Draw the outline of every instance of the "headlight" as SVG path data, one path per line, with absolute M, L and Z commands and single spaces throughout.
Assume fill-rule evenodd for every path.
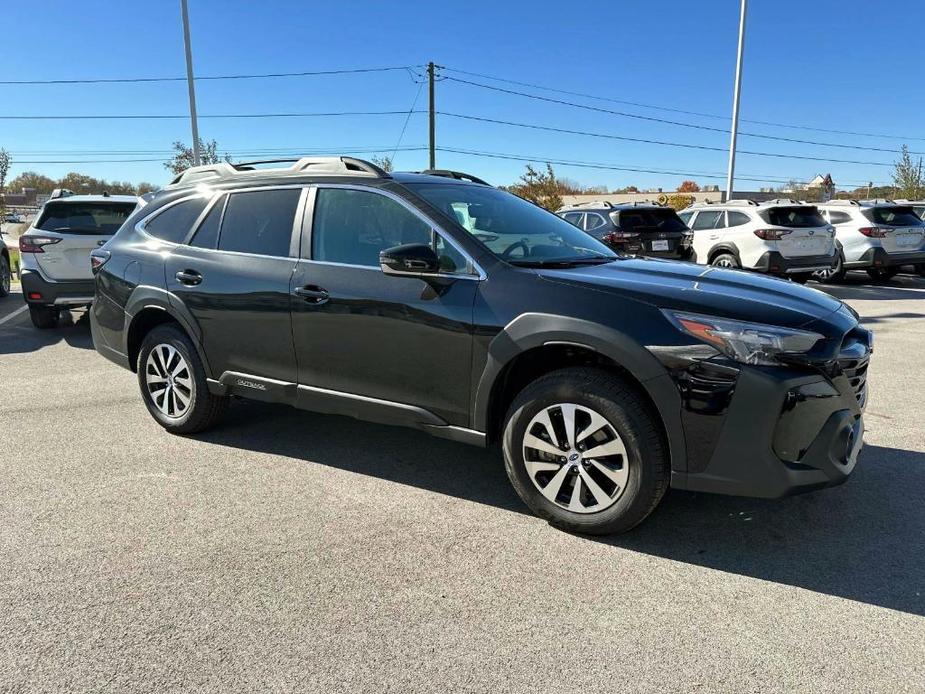
M 683 332 L 714 347 L 722 353 L 738 362 L 757 365 L 777 365 L 781 363 L 778 359 L 779 355 L 805 353 L 825 336 L 813 332 L 720 318 L 696 314 L 663 310 L 662 312 L 670 322 Z

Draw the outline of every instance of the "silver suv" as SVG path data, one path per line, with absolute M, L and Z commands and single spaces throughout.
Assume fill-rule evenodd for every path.
M 903 265 L 915 265 L 920 267 L 925 261 L 925 223 L 916 212 L 913 205 L 885 200 L 837 200 L 819 204 L 820 211 L 836 230 L 836 243 L 838 251 L 837 265 L 831 270 L 818 273 L 817 278 L 830 282 L 841 281 L 848 270 L 863 269 L 874 280 L 886 280 L 895 276 Z

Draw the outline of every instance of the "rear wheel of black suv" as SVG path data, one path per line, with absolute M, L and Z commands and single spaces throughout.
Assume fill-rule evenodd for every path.
M 57 326 L 60 314 L 60 310 L 54 306 L 49 306 L 33 304 L 29 304 L 30 319 L 35 327 L 41 329 L 50 329 Z
M 565 368 L 542 377 L 523 389 L 509 409 L 503 436 L 503 449 L 507 473 L 517 493 L 536 515 L 567 531 L 591 534 L 608 534 L 628 531 L 647 517 L 655 508 L 667 489 L 669 478 L 668 458 L 656 418 L 638 394 L 612 373 L 592 368 Z
M 10 295 L 11 287 L 12 274 L 9 260 L 6 255 L 0 255 L 0 298 Z
M 138 356 L 137 369 L 138 381 L 146 407 L 158 423 L 172 433 L 181 434 L 197 433 L 213 426 L 223 415 L 228 404 L 228 398 L 214 395 L 209 391 L 204 368 L 196 350 L 188 336 L 180 329 L 171 325 L 163 325 L 155 328 L 144 339 Z

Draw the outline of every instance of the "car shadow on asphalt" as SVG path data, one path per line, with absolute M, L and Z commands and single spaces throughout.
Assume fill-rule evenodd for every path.
M 0 326 L 0 356 L 21 353 L 30 353 L 63 342 L 74 348 L 83 349 L 93 349 L 88 312 L 84 310 L 76 310 L 72 312 L 65 311 L 61 313 L 57 327 L 43 330 L 38 329 L 33 326 L 27 313 L 23 313 L 11 321 Z
M 921 510 L 925 479 L 925 453 L 869 445 L 863 452 L 854 477 L 840 487 L 778 500 L 763 500 L 669 491 L 659 508 L 643 524 L 626 535 L 607 537 L 584 536 L 584 540 L 925 616 L 925 552 L 921 551 L 925 530 L 925 514 Z M 414 430 L 364 423 L 344 417 L 305 413 L 285 406 L 250 402 L 234 404 L 222 426 L 197 438 L 225 446 L 282 455 L 525 514 L 529 513 L 508 483 L 498 449 L 485 450 L 427 436 Z
M 813 283 L 807 286 L 814 287 L 831 295 L 836 298 L 844 300 L 862 300 L 873 301 L 896 300 L 910 300 L 925 299 L 925 279 L 912 275 L 899 275 L 889 281 L 879 282 L 874 282 L 864 273 L 849 273 L 841 283 L 834 284 Z

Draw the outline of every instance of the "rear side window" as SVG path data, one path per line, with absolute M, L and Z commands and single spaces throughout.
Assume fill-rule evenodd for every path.
M 625 231 L 648 232 L 676 232 L 685 230 L 686 226 L 673 209 L 668 208 L 664 209 L 646 209 L 624 210 L 619 213 L 619 227 Z
M 840 224 L 847 223 L 851 221 L 851 217 L 847 212 L 833 210 L 829 210 L 828 215 L 830 223 L 835 225 Z
M 224 195 L 212 207 L 205 219 L 200 225 L 190 243 L 191 246 L 209 249 L 216 249 L 219 235 L 219 229 L 226 200 Z
M 562 217 L 567 221 L 571 223 L 576 226 L 580 226 L 582 213 L 567 213 Z
M 146 233 L 159 239 L 173 243 L 181 243 L 186 237 L 194 223 L 204 209 L 207 202 L 206 198 L 198 197 L 178 203 L 167 208 L 145 224 L 144 229 Z
M 727 226 L 732 227 L 740 226 L 750 222 L 750 218 L 746 214 L 735 211 L 728 211 L 727 214 L 728 221 Z
M 791 207 L 774 207 L 759 211 L 759 215 L 768 223 L 774 225 L 796 228 L 817 227 L 826 226 L 826 222 L 815 206 L 793 206 Z
M 881 224 L 891 226 L 918 226 L 922 224 L 922 220 L 916 215 L 912 207 L 890 206 L 892 207 L 874 207 L 862 212 L 869 219 L 876 224 Z
M 694 221 L 693 229 L 696 230 L 709 229 L 714 228 L 718 219 L 722 216 L 722 211 L 700 211 Z
M 601 215 L 594 213 L 587 213 L 585 219 L 585 230 L 589 231 L 603 227 L 606 223 Z
M 35 228 L 42 230 L 91 235 L 103 235 L 114 234 L 135 209 L 135 203 L 86 203 L 61 201 L 47 203 L 44 207 Z
M 295 214 L 301 193 L 300 187 L 291 189 L 267 190 L 230 194 L 222 221 L 218 246 L 219 250 L 282 257 L 289 257 Z

